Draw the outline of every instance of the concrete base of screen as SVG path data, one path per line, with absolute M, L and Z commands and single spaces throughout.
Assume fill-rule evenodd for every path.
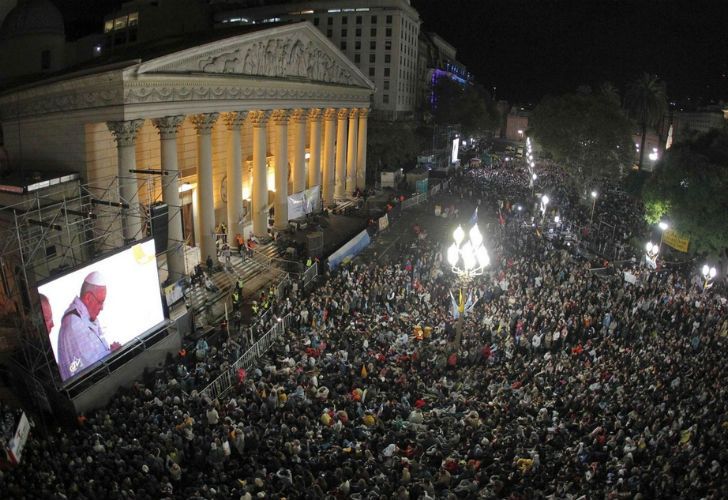
M 177 355 L 182 345 L 182 340 L 185 328 L 185 318 L 179 318 L 177 322 L 171 324 L 162 331 L 152 334 L 148 338 L 159 335 L 160 340 L 151 345 L 136 355 L 126 360 L 121 364 L 111 362 L 113 370 L 104 374 L 102 378 L 85 387 L 79 392 L 69 391 L 70 401 L 76 413 L 80 414 L 107 405 L 120 387 L 128 387 L 140 379 L 144 370 L 156 370 L 164 366 L 167 354 Z M 89 374 L 90 379 L 95 379 L 94 374 Z

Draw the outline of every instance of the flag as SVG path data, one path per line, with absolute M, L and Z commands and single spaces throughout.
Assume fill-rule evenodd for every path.
M 499 209 L 498 217 L 500 225 L 502 226 L 505 224 L 505 220 L 500 210 Z
M 470 219 L 469 222 L 469 226 L 471 226 L 471 227 L 477 224 L 478 220 L 478 207 L 476 207 L 473 214 Z
M 459 311 L 458 304 L 456 300 L 451 291 L 450 292 L 451 302 L 452 304 L 451 313 L 454 319 L 458 319 L 459 317 Z

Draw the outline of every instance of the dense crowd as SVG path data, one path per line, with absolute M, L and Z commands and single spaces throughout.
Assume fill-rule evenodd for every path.
M 109 406 L 83 418 L 77 428 L 30 439 L 21 465 L 0 475 L 0 489 L 13 498 L 399 498 L 720 498 L 728 498 L 728 419 L 727 376 L 722 364 L 728 332 L 725 300 L 716 289 L 705 291 L 687 275 L 644 273 L 636 284 L 593 272 L 588 264 L 534 230 L 525 230 L 514 206 L 529 199 L 530 189 L 522 176 L 508 169 L 476 170 L 454 182 L 444 201 L 457 205 L 461 223 L 466 224 L 475 205 L 501 212 L 502 218 L 487 235 L 493 263 L 489 272 L 473 281 L 465 292 L 473 299 L 464 321 L 462 346 L 456 347 L 451 292 L 457 285 L 443 261 L 443 242 L 412 235 L 389 259 L 357 260 L 334 271 L 319 288 L 306 295 L 299 288 L 277 307 L 276 313 L 293 315 L 291 327 L 251 371 L 238 373 L 238 385 L 223 400 L 211 399 L 198 391 L 241 352 L 234 338 L 215 348 L 203 343 L 113 399 Z M 544 176 L 563 216 L 582 217 L 577 199 Z M 628 203 L 605 205 L 622 231 L 629 231 Z

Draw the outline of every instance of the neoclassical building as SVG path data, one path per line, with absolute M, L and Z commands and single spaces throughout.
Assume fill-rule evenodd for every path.
M 218 31 L 130 48 L 134 52 L 112 54 L 67 71 L 11 87 L 0 93 L 0 125 L 10 168 L 26 172 L 61 171 L 78 173 L 95 198 L 110 197 L 115 201 L 104 209 L 119 211 L 118 219 L 96 219 L 97 231 L 106 231 L 118 246 L 143 236 L 144 216 L 153 205 L 163 203 L 169 207 L 167 264 L 171 278 L 185 272 L 183 245 L 199 247 L 200 259 L 215 255 L 215 226 L 221 222 L 227 223 L 228 234 L 267 234 L 269 207 L 274 207 L 274 227 L 288 227 L 288 196 L 319 191 L 326 206 L 364 187 L 366 176 L 367 118 L 374 84 L 318 30 L 306 22 L 268 27 L 251 26 L 233 32 Z

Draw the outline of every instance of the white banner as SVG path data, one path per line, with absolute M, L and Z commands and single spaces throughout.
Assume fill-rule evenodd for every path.
M 15 433 L 9 444 L 8 449 L 10 452 L 10 459 L 16 464 L 20 462 L 23 450 L 27 440 L 30 430 L 30 423 L 25 413 L 23 413 Z
M 385 229 L 389 226 L 388 216 L 389 215 L 385 214 L 381 217 L 380 217 L 378 221 L 379 225 L 379 231 L 381 231 Z
M 624 271 L 624 281 L 634 285 L 635 284 L 636 284 L 637 279 L 635 275 L 627 271 Z
M 308 214 L 320 211 L 321 202 L 320 197 L 320 187 L 318 185 L 295 194 L 289 195 L 287 199 L 288 205 L 288 220 L 298 219 L 304 217 Z

